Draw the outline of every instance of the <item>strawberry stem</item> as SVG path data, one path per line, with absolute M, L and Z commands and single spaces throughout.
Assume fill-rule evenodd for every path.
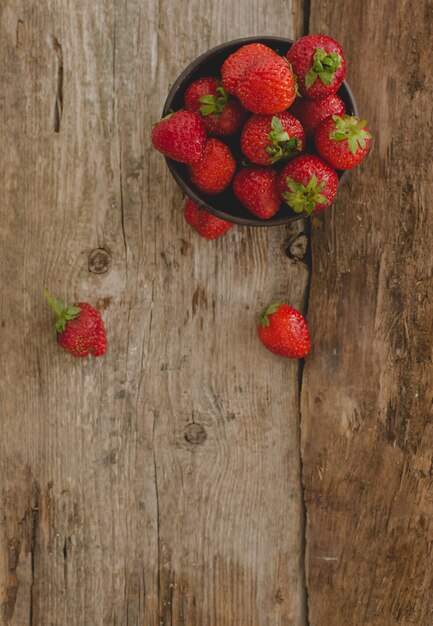
M 270 156 L 271 163 L 274 163 L 283 158 L 291 158 L 295 153 L 301 149 L 301 142 L 295 137 L 291 138 L 287 132 L 285 131 L 281 121 L 277 116 L 273 116 L 271 123 L 272 131 L 267 135 L 272 144 L 266 147 L 266 151 Z
M 47 288 L 44 293 L 47 301 L 58 317 L 62 316 L 62 311 L 64 308 L 64 304 L 61 300 L 52 298 Z
M 321 48 L 316 48 L 313 59 L 313 64 L 311 68 L 305 76 L 305 85 L 307 89 L 311 87 L 318 77 L 324 85 L 328 85 L 332 83 L 336 69 L 340 67 L 342 62 L 342 59 L 340 55 L 332 52 L 327 52 Z
M 335 124 L 335 131 L 329 134 L 329 138 L 338 141 L 347 140 L 348 142 L 349 148 L 352 154 L 356 154 L 358 148 L 365 149 L 366 145 L 366 139 L 371 139 L 372 135 L 364 129 L 367 123 L 367 120 L 360 120 L 355 116 L 346 115 L 342 116 L 333 115 L 332 117 Z
M 263 310 L 260 316 L 260 323 L 262 327 L 269 327 L 270 323 L 269 316 L 277 312 L 279 308 L 282 303 L 281 302 L 277 302 L 270 305 Z
M 61 299 L 57 298 L 52 298 L 47 288 L 44 293 L 47 300 L 49 304 L 53 310 L 56 314 L 57 318 L 55 326 L 56 333 L 59 334 L 65 329 L 67 322 L 76 319 L 78 315 L 81 311 L 81 307 L 66 305 Z
M 199 108 L 200 113 L 204 116 L 210 115 L 212 114 L 218 116 L 222 113 L 228 101 L 228 95 L 222 86 L 218 86 L 216 90 L 219 95 L 214 95 L 210 94 L 202 96 L 197 100 L 202 104 Z
M 290 177 L 286 177 L 286 183 L 288 191 L 281 193 L 286 202 L 296 213 L 300 213 L 304 211 L 309 215 L 315 210 L 317 204 L 326 204 L 326 197 L 321 193 L 326 183 L 318 183 L 316 176 L 314 174 L 306 186 L 299 182 L 294 181 Z

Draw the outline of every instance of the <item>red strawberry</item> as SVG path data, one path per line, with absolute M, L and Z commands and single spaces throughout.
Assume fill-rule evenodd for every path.
M 286 55 L 298 80 L 298 86 L 301 94 L 311 99 L 323 97 L 337 92 L 344 79 L 346 72 L 346 62 L 342 48 L 335 40 L 328 36 L 320 35 L 308 35 L 297 40 L 291 47 Z
M 301 99 L 297 98 L 291 108 L 290 111 L 301 123 L 307 135 L 312 135 L 320 123 L 333 115 L 343 115 L 345 112 L 345 105 L 341 98 L 335 94 L 330 95 L 316 100 Z
M 265 309 L 261 315 L 258 327 L 258 334 L 261 341 L 266 348 L 277 355 L 292 358 L 302 358 L 306 356 L 310 350 L 311 345 L 309 332 L 307 324 L 303 316 L 297 310 L 286 304 L 278 303 L 274 303 Z
M 262 219 L 268 219 L 274 216 L 279 209 L 281 202 L 277 187 L 278 179 L 277 175 L 272 169 L 257 167 L 250 167 L 242 170 L 237 173 L 233 181 L 233 191 L 242 204 L 251 212 L 258 217 Z
M 260 60 L 245 73 L 243 77 L 238 83 L 236 90 L 236 94 L 243 106 L 254 113 L 273 114 L 283 111 L 289 107 L 296 97 L 294 76 L 286 59 L 277 55 L 273 57 L 265 58 Z
M 192 201 L 188 200 L 185 205 L 184 210 L 184 217 L 188 224 L 197 231 L 198 234 L 205 239 L 212 240 L 224 235 L 234 224 L 221 219 L 205 211 Z
M 331 204 L 335 197 L 338 184 L 338 177 L 335 171 L 317 156 L 307 154 L 296 158 L 285 166 L 280 175 L 279 184 L 279 190 L 286 203 L 297 213 L 305 212 L 309 214 L 321 211 Z
M 207 131 L 210 134 L 221 136 L 231 135 L 238 131 L 246 115 L 246 112 L 239 102 L 233 98 L 229 98 L 227 93 L 221 85 L 219 79 L 214 77 L 204 77 L 192 83 L 188 88 L 185 94 L 185 107 L 187 110 L 199 112 L 201 115 Z
M 261 43 L 253 43 L 241 47 L 226 59 L 221 68 L 222 82 L 224 89 L 230 94 L 235 94 L 237 85 L 247 71 L 262 58 L 279 56 L 275 51 Z
M 333 167 L 337 169 L 344 170 L 352 169 L 360 163 L 368 152 L 372 135 L 368 130 L 365 120 L 360 121 L 357 117 L 346 115 L 342 116 L 334 115 L 320 124 L 316 131 L 315 138 L 316 149 L 320 156 L 328 162 Z
M 152 131 L 152 142 L 155 148 L 166 156 L 181 163 L 196 163 L 202 158 L 206 141 L 206 131 L 204 123 L 199 115 L 190 111 L 180 110 L 163 118 L 160 122 L 156 123 Z
M 210 194 L 216 194 L 222 192 L 229 184 L 232 178 L 236 168 L 236 163 L 228 146 L 217 139 L 209 139 L 205 147 L 204 155 L 200 162 L 189 166 L 189 172 L 191 180 L 196 187 L 205 193 Z
M 44 291 L 47 300 L 57 315 L 57 320 L 55 326 L 58 344 L 76 357 L 84 357 L 90 354 L 95 357 L 101 356 L 105 353 L 107 344 L 106 333 L 104 323 L 99 312 L 87 303 L 80 302 L 73 305 L 67 305 L 60 299 L 51 297 L 48 291 Z
M 288 112 L 284 111 L 275 115 L 265 115 L 253 114 L 244 125 L 241 136 L 241 147 L 244 154 L 251 162 L 262 165 L 270 165 L 282 159 L 290 158 L 305 150 L 305 134 L 300 122 Z

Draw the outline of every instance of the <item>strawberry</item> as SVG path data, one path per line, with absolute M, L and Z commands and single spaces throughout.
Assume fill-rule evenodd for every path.
M 205 193 L 210 194 L 216 194 L 222 192 L 229 184 L 232 178 L 236 168 L 236 163 L 228 146 L 217 139 L 212 138 L 207 141 L 203 157 L 199 163 L 189 165 L 188 169 L 192 183 L 199 189 Z
M 261 59 L 247 71 L 237 85 L 236 94 L 243 106 L 254 113 L 275 114 L 283 111 L 291 105 L 296 97 L 294 76 L 286 59 L 276 56 Z
M 316 100 L 301 99 L 297 98 L 291 108 L 290 111 L 301 123 L 307 135 L 313 135 L 314 131 L 321 122 L 335 114 L 338 115 L 344 115 L 345 111 L 345 105 L 341 98 L 336 94 L 332 94 Z
M 305 134 L 300 122 L 288 112 L 284 111 L 275 115 L 265 115 L 253 114 L 244 125 L 241 136 L 241 147 L 244 154 L 251 162 L 261 165 L 270 165 L 282 159 L 288 159 L 302 152 L 305 147 Z
M 233 191 L 242 204 L 253 214 L 262 219 L 268 219 L 274 216 L 279 209 L 281 202 L 277 186 L 278 178 L 276 173 L 271 169 L 259 167 L 250 167 L 242 170 L 237 173 L 233 181 Z
M 342 48 L 335 40 L 328 36 L 320 35 L 308 35 L 297 40 L 291 47 L 286 55 L 298 80 L 298 86 L 301 94 L 313 100 L 317 98 L 326 96 L 337 92 L 344 79 L 346 72 L 346 62 Z
M 185 205 L 184 210 L 184 217 L 186 221 L 192 228 L 196 230 L 199 235 L 205 239 L 212 240 L 224 235 L 234 224 L 221 219 L 205 211 L 192 201 L 188 200 Z
M 106 333 L 104 323 L 99 312 L 87 303 L 81 302 L 72 305 L 67 305 L 61 300 L 57 298 L 52 298 L 46 289 L 45 295 L 48 302 L 58 317 L 55 325 L 55 329 L 59 345 L 76 357 L 84 357 L 90 354 L 95 357 L 101 356 L 105 353 L 107 344 Z
M 188 164 L 193 163 L 197 163 L 202 158 L 206 141 L 206 131 L 204 123 L 199 115 L 190 111 L 180 110 L 165 117 L 159 122 L 157 122 L 152 131 L 152 142 L 155 148 L 163 154 L 168 157 L 179 162 Z
M 372 136 L 366 127 L 367 121 L 363 120 L 361 121 L 355 116 L 344 115 L 342 116 L 334 115 L 320 124 L 315 133 L 315 143 L 316 149 L 320 156 L 336 169 L 345 170 L 352 169 L 360 163 L 368 152 Z
M 338 177 L 335 171 L 317 156 L 307 154 L 296 158 L 285 166 L 280 175 L 279 182 L 279 190 L 286 203 L 297 213 L 305 212 L 309 214 L 321 211 L 331 204 L 335 197 L 338 184 Z
M 233 98 L 229 98 L 227 93 L 221 85 L 219 79 L 215 77 L 205 77 L 199 79 L 191 84 L 187 89 L 185 95 L 185 107 L 187 110 L 199 112 L 201 115 L 207 131 L 210 135 L 224 136 L 233 134 L 238 131 L 247 113 L 237 100 Z
M 306 356 L 310 350 L 311 345 L 309 332 L 307 324 L 300 312 L 288 305 L 277 302 L 271 305 L 264 310 L 261 315 L 258 327 L 258 334 L 261 341 L 266 348 L 275 354 L 290 358 L 302 358 Z
M 275 51 L 261 43 L 253 43 L 241 47 L 227 58 L 224 62 L 221 69 L 222 80 L 222 84 L 227 93 L 231 94 L 235 94 L 238 82 L 242 79 L 245 73 L 262 58 L 279 56 Z

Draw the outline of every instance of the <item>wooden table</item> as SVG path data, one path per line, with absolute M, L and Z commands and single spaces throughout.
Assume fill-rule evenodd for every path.
M 433 624 L 433 587 L 432 242 L 432 3 L 276 0 L 150 2 L 145 0 L 2 0 L 0 7 L 0 127 L 2 147 L 0 174 L 1 377 L 0 460 L 0 623 L 5 626 L 384 626 Z M 309 223 L 269 229 L 233 228 L 221 241 L 202 241 L 182 220 L 183 199 L 159 155 L 150 148 L 151 122 L 157 119 L 170 84 L 190 61 L 211 46 L 240 36 L 264 34 L 298 37 L 307 32 L 327 32 L 343 44 L 349 63 L 348 78 L 376 140 L 371 155 L 340 191 L 334 207 Z M 67 299 L 96 302 L 107 324 L 110 348 L 103 359 L 75 360 L 58 348 L 51 333 L 53 318 L 43 298 L 44 287 Z M 255 335 L 255 316 L 264 305 L 279 298 L 307 311 L 314 347 L 304 367 L 266 353 Z M 311 262 L 287 257 L 286 249 L 302 229 L 311 237 Z

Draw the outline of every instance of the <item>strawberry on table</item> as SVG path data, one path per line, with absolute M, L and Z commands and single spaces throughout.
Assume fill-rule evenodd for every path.
M 333 115 L 344 115 L 346 110 L 343 100 L 336 94 L 332 94 L 316 100 L 309 100 L 305 98 L 297 98 L 289 111 L 301 122 L 306 134 L 310 136 L 314 134 L 314 131 L 318 126 L 322 122 Z
M 268 219 L 274 216 L 280 208 L 281 201 L 277 186 L 278 180 L 277 174 L 271 169 L 267 168 L 253 166 L 244 169 L 238 172 L 233 181 L 233 191 L 242 204 L 253 214 L 262 219 Z
M 254 43 L 243 46 L 229 56 L 224 62 L 221 69 L 222 80 L 222 84 L 227 93 L 231 94 L 235 94 L 238 83 L 244 76 L 248 70 L 260 60 L 269 57 L 278 57 L 277 53 L 266 45 L 259 43 Z
M 231 135 L 238 131 L 241 126 L 246 115 L 246 111 L 242 106 L 235 98 L 231 98 L 222 86 L 219 79 L 215 77 L 202 77 L 188 86 L 185 95 L 185 109 L 200 113 L 208 133 L 212 135 L 223 136 Z
M 261 165 L 270 165 L 282 159 L 289 159 L 299 154 L 305 149 L 305 135 L 304 130 L 299 120 L 289 113 L 285 111 L 272 116 L 268 115 L 253 114 L 245 124 L 242 130 L 241 139 L 241 147 L 244 154 L 251 162 Z
M 315 136 L 315 143 L 316 149 L 320 156 L 328 162 L 333 167 L 337 169 L 344 170 L 352 169 L 362 161 L 368 152 L 372 136 L 368 130 L 366 121 L 353 116 L 346 115 L 342 116 L 334 115 L 326 120 L 317 128 Z
M 192 183 L 199 189 L 207 194 L 216 194 L 222 192 L 229 184 L 234 174 L 236 167 L 236 163 L 228 146 L 219 140 L 212 138 L 207 141 L 202 159 L 198 163 L 189 165 L 188 169 Z
M 57 318 L 55 329 L 59 345 L 76 357 L 84 357 L 90 354 L 95 357 L 101 356 L 105 353 L 107 344 L 105 326 L 99 312 L 88 303 L 80 302 L 73 305 L 67 305 L 60 299 L 52 297 L 46 289 L 45 295 L 48 302 L 56 314 Z
M 286 55 L 298 80 L 298 86 L 301 94 L 311 99 L 323 97 L 337 92 L 344 79 L 346 72 L 346 62 L 342 48 L 335 40 L 328 36 L 322 35 L 307 35 L 297 40 L 292 46 Z
M 273 353 L 283 357 L 294 358 L 302 358 L 306 356 L 310 350 L 311 345 L 309 332 L 307 324 L 302 314 L 289 305 L 277 302 L 272 304 L 263 311 L 261 315 L 258 327 L 258 334 L 261 341 L 265 347 Z
M 156 123 L 152 131 L 152 141 L 154 148 L 166 156 L 176 161 L 187 164 L 196 163 L 202 158 L 206 141 L 206 130 L 205 125 L 199 114 L 188 111 L 181 110 L 168 115 Z
M 221 219 L 215 216 L 210 214 L 196 204 L 191 200 L 187 200 L 184 209 L 184 217 L 187 223 L 203 238 L 207 240 L 213 240 L 225 234 L 234 224 Z
M 260 60 L 247 71 L 237 85 L 236 94 L 243 106 L 254 113 L 275 114 L 283 111 L 291 105 L 296 97 L 294 76 L 289 64 L 285 58 L 275 55 Z
M 313 212 L 318 212 L 323 210 L 331 204 L 335 197 L 338 185 L 338 177 L 335 171 L 326 163 L 316 155 L 305 154 L 288 163 L 281 172 L 279 180 L 279 190 L 284 201 L 297 213 L 305 212 L 309 215 Z

